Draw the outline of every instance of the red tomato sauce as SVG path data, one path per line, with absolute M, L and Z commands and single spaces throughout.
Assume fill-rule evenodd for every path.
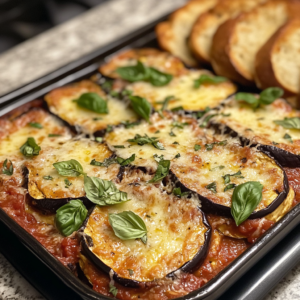
M 300 168 L 284 168 L 285 171 L 287 175 L 290 186 L 294 189 L 295 194 L 295 198 L 293 204 L 293 206 L 297 205 L 300 201 Z
M 63 264 L 73 270 L 79 259 L 80 248 L 77 239 L 61 236 L 55 227 L 51 225 L 42 222 L 38 222 L 34 216 L 26 211 L 25 204 L 25 198 L 24 189 L 8 186 L 0 186 L 0 207 L 23 228 L 34 237 L 54 256 Z

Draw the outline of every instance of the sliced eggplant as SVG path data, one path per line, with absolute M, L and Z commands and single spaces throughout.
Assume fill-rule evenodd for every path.
M 294 128 L 285 128 L 281 125 L 276 124 L 274 121 L 282 121 L 286 118 L 300 118 L 300 112 L 294 109 L 283 99 L 278 99 L 269 105 L 264 105 L 254 110 L 249 105 L 236 101 L 233 96 L 221 109 L 218 115 L 211 119 L 211 122 L 224 130 L 224 127 L 233 134 L 238 135 L 245 143 L 249 143 L 253 145 L 260 145 L 258 148 L 270 154 L 284 167 L 288 167 L 293 168 L 300 167 L 300 126 L 297 130 L 297 123 Z
M 117 68 L 120 67 L 136 65 L 137 61 L 139 61 L 146 65 L 146 66 L 155 68 L 162 72 L 170 74 L 176 76 L 188 72 L 181 60 L 174 56 L 169 53 L 165 52 L 152 48 L 144 48 L 140 49 L 132 49 L 124 51 L 119 54 L 112 57 L 110 61 L 102 65 L 99 69 L 100 73 L 105 76 L 112 78 L 121 78 L 116 71 Z
M 178 153 L 183 154 L 190 146 L 194 147 L 200 136 L 204 137 L 204 132 L 198 125 L 197 120 L 189 117 L 176 115 L 165 111 L 163 119 L 158 113 L 153 114 L 150 119 L 150 123 L 143 121 L 138 125 L 130 128 L 127 128 L 123 126 L 116 128 L 104 137 L 110 149 L 112 149 L 118 157 L 127 158 L 134 154 L 136 158 L 132 163 L 133 165 L 141 167 L 146 167 L 156 171 L 157 165 L 157 160 L 162 158 L 166 160 L 175 160 L 178 158 L 175 158 Z M 130 142 L 129 140 L 135 139 L 138 136 L 152 138 L 153 143 L 149 142 L 143 144 L 143 141 Z M 155 142 L 161 143 L 158 146 Z
M 232 195 L 235 187 L 246 182 L 253 181 L 258 181 L 263 185 L 262 200 L 249 217 L 251 219 L 263 217 L 273 212 L 285 199 L 289 191 L 289 187 L 287 177 L 284 171 L 281 167 L 273 158 L 253 147 L 240 146 L 235 139 L 229 139 L 225 145 L 219 142 L 210 143 L 205 143 L 203 140 L 198 143 L 201 147 L 197 152 L 189 152 L 182 156 L 172 163 L 171 170 L 174 179 L 178 179 L 178 184 L 183 191 L 189 190 L 197 193 L 201 202 L 201 207 L 205 212 L 219 215 L 227 217 L 231 217 L 231 207 Z
M 29 194 L 33 200 L 31 203 L 43 210 L 54 211 L 59 207 L 72 199 L 84 199 L 85 195 L 84 186 L 84 179 L 83 175 L 75 177 L 64 177 L 59 175 L 53 164 L 61 161 L 65 161 L 73 159 L 78 161 L 83 168 L 84 172 L 91 176 L 98 177 L 109 180 L 116 178 L 119 171 L 119 165 L 114 164 L 108 167 L 95 166 L 90 164 L 92 160 L 102 162 L 111 156 L 112 152 L 105 145 L 87 139 L 81 138 L 80 140 L 74 139 L 63 142 L 53 143 L 52 146 L 44 147 L 42 153 L 33 159 L 25 163 L 28 170 L 28 190 Z
M 195 87 L 195 81 L 203 75 L 214 78 L 213 74 L 206 70 L 188 70 L 186 73 L 174 78 L 168 85 L 160 87 L 154 86 L 147 82 L 135 82 L 127 86 L 126 89 L 132 91 L 134 96 L 135 95 L 146 98 L 152 105 L 157 110 L 162 108 L 162 104 L 167 97 L 172 96 L 174 97 L 167 103 L 166 109 L 173 110 L 181 109 L 189 112 L 198 111 L 203 111 L 208 107 L 213 108 L 218 106 L 225 99 L 236 92 L 236 86 L 229 81 L 226 81 L 218 83 L 202 83 L 199 87 Z
M 176 271 L 191 272 L 197 269 L 205 258 L 208 250 L 211 233 L 211 229 L 199 207 L 198 199 L 179 199 L 173 195 L 168 195 L 153 185 L 124 185 L 118 188 L 128 194 L 129 201 L 121 204 L 103 207 L 96 206 L 90 215 L 83 230 L 82 239 L 82 252 L 89 259 L 100 269 L 108 274 L 113 275 L 113 279 L 123 285 L 133 287 L 142 287 L 151 282 L 173 276 Z M 116 236 L 108 220 L 109 213 L 120 213 L 126 211 L 131 211 L 141 217 L 147 227 L 147 242 L 143 243 L 141 239 L 127 240 L 122 240 Z
M 79 133 L 84 133 L 89 135 L 93 134 L 96 136 L 102 136 L 109 125 L 111 126 L 116 125 L 124 121 L 132 122 L 138 119 L 137 115 L 128 107 L 128 103 L 114 98 L 105 94 L 103 90 L 96 84 L 91 81 L 85 80 L 75 84 L 55 89 L 45 96 L 45 100 L 51 112 L 63 120 L 72 127 Z M 87 93 L 96 93 L 107 102 L 108 113 L 98 113 L 79 106 L 74 100 L 78 99 L 81 95 Z
M 39 108 L 33 108 L 26 112 L 16 116 L 12 119 L 1 117 L 0 134 L 0 162 L 1 166 L 0 173 L 0 182 L 8 182 L 6 183 L 20 186 L 24 184 L 25 177 L 23 171 L 24 163 L 29 160 L 32 158 L 25 157 L 20 151 L 20 147 L 27 141 L 28 137 L 33 137 L 38 145 L 42 148 L 46 147 L 56 140 L 61 141 L 71 138 L 71 133 L 68 127 L 64 127 L 61 121 L 43 109 Z M 6 159 L 12 162 L 13 166 L 13 174 L 10 176 L 3 174 L 2 169 L 2 164 Z

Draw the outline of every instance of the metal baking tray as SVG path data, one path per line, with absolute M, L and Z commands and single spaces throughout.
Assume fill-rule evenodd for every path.
M 148 47 L 157 47 L 154 29 L 155 25 L 167 17 L 163 17 L 148 25 L 111 44 L 100 49 L 60 69 L 6 95 L 0 98 L 0 117 L 20 106 L 36 99 L 40 98 L 53 89 L 82 79 L 87 78 L 96 73 L 99 65 L 112 55 L 119 51 L 127 48 Z M 295 227 L 300 223 L 300 205 L 297 205 L 241 255 L 227 267 L 203 287 L 183 297 L 177 298 L 183 300 L 198 300 L 202 299 L 209 300 L 217 299 L 239 279 L 291 231 Z M 27 248 L 61 280 L 65 284 L 74 292 L 84 299 L 112 299 L 94 291 L 87 285 L 75 276 L 45 249 L 39 242 L 12 219 L 0 208 L 0 221 L 4 223 L 15 235 L 23 244 Z

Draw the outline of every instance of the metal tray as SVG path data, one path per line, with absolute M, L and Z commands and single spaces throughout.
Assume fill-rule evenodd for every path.
M 155 25 L 167 17 L 163 17 L 131 34 L 76 61 L 62 68 L 6 95 L 0 98 L 0 116 L 1 116 L 24 104 L 41 97 L 53 89 L 84 78 L 87 78 L 96 72 L 100 64 L 116 52 L 125 48 L 138 47 L 157 47 L 154 30 Z M 277 223 L 272 227 L 247 250 L 214 278 L 201 288 L 183 297 L 176 299 L 194 300 L 199 299 L 211 300 L 216 299 L 220 296 L 241 277 L 248 270 L 288 234 L 296 225 L 300 223 L 300 205 L 297 205 Z M 94 291 L 75 276 L 56 259 L 33 237 L 28 233 L 12 219 L 0 208 L 0 219 L 35 256 L 50 269 L 53 271 L 60 280 L 76 293 L 84 299 L 111 299 Z

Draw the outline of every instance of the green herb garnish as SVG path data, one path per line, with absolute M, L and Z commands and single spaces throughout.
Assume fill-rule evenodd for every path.
M 41 150 L 41 147 L 37 145 L 34 138 L 33 137 L 29 137 L 25 143 L 20 148 L 21 153 L 25 156 L 27 157 L 31 157 L 39 155 L 39 151 Z
M 58 162 L 53 164 L 53 165 L 57 171 L 61 176 L 72 177 L 76 177 L 81 175 L 85 175 L 86 173 L 83 172 L 83 169 L 81 165 L 77 160 L 71 159 L 72 160 Z
M 170 166 L 170 160 L 160 160 L 158 163 L 158 167 L 154 176 L 151 180 L 148 181 L 148 183 L 154 183 L 160 181 L 165 177 L 168 175 Z
M 40 123 L 35 122 L 31 122 L 27 124 L 31 127 L 32 127 L 40 129 L 44 128 L 43 127 Z
M 77 105 L 81 107 L 92 111 L 101 114 L 108 114 L 109 110 L 108 112 L 107 102 L 96 93 L 90 92 L 92 93 L 84 93 L 77 99 L 73 101 L 77 103 Z
M 4 163 L 3 161 L 2 174 L 4 174 L 9 176 L 13 175 L 13 171 L 14 171 L 13 165 L 11 161 L 12 160 L 9 160 L 10 164 L 9 168 L 7 165 L 8 161 L 8 159 L 5 159 Z
M 213 192 L 213 193 L 217 193 L 217 187 L 216 182 L 213 182 L 204 187 L 207 189 Z
M 194 88 L 198 88 L 204 83 L 217 84 L 223 82 L 228 81 L 228 79 L 224 77 L 218 76 L 212 76 L 204 74 L 202 74 L 198 79 L 194 80 Z

